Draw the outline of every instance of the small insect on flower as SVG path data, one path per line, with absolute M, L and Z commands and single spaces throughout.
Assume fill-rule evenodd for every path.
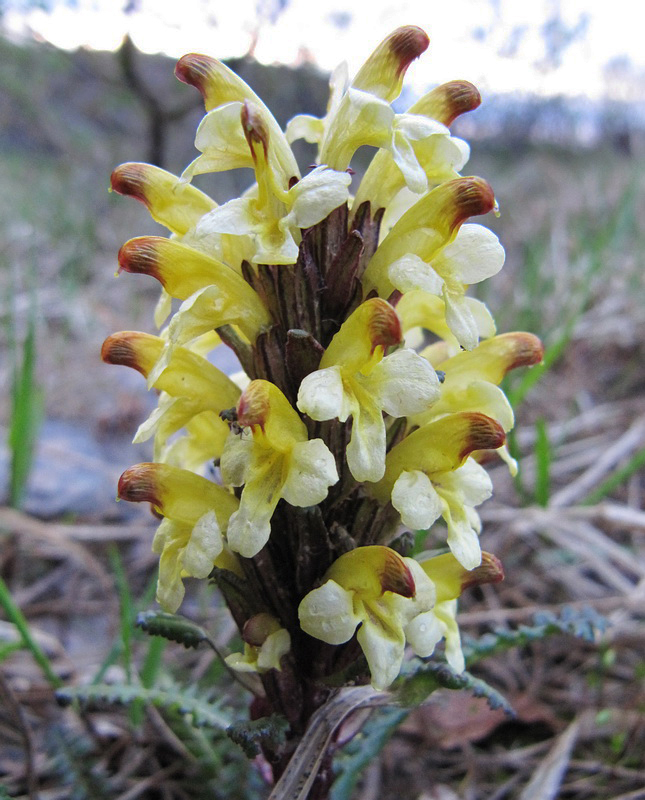
M 228 424 L 231 432 L 235 435 L 242 435 L 244 430 L 238 421 L 236 406 L 231 408 L 220 411 L 219 416 L 222 420 Z

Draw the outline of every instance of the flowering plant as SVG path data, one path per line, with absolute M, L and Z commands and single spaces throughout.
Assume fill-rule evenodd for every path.
M 297 116 L 283 132 L 260 98 L 222 63 L 203 55 L 186 55 L 177 64 L 176 77 L 200 90 L 207 112 L 196 133 L 198 156 L 179 178 L 148 164 L 126 163 L 112 173 L 112 189 L 144 202 L 154 219 L 169 228 L 170 238 L 147 236 L 131 239 L 119 251 L 120 270 L 151 275 L 163 287 L 155 315 L 160 335 L 126 331 L 109 336 L 102 349 L 103 360 L 136 368 L 159 393 L 157 408 L 138 430 L 135 440 L 154 439 L 154 462 L 135 465 L 120 476 L 119 498 L 148 502 L 162 519 L 151 547 L 160 557 L 157 600 L 165 611 L 175 613 L 182 603 L 186 578 L 215 580 L 240 630 L 245 650 L 226 657 L 230 669 L 260 675 L 250 713 L 254 719 L 278 712 L 288 723 L 286 742 L 262 744 L 278 780 L 317 711 L 330 703 L 344 685 L 368 684 L 381 693 L 398 679 L 408 646 L 419 658 L 430 658 L 441 641 L 451 670 L 465 670 L 456 616 L 458 596 L 469 586 L 503 579 L 501 563 L 480 548 L 478 506 L 492 494 L 491 482 L 482 463 L 495 453 L 516 469 L 504 446 L 514 415 L 499 384 L 509 370 L 541 361 L 543 349 L 537 337 L 521 332 L 498 335 L 486 305 L 466 295 L 467 287 L 497 273 L 504 263 L 504 250 L 491 230 L 466 220 L 497 209 L 492 187 L 482 178 L 460 176 L 470 149 L 448 129 L 455 118 L 480 104 L 478 90 L 463 80 L 438 86 L 400 115 L 393 111 L 407 66 L 429 46 L 425 32 L 411 26 L 397 29 L 380 44 L 351 81 L 342 67 L 333 73 L 326 117 Z M 190 182 L 195 175 L 250 166 L 256 181 L 242 196 L 219 206 Z M 318 145 L 317 165 L 302 176 L 290 145 L 299 137 Z M 232 348 L 244 372 L 227 377 L 207 359 L 216 347 Z M 360 182 L 352 187 L 351 157 L 364 144 L 378 149 Z M 430 531 L 436 552 L 414 557 L 407 531 Z M 331 774 L 322 769 L 315 783 L 314 796 L 326 797 Z M 166 325 L 173 297 L 181 303 Z M 410 345 L 423 339 L 426 346 L 418 353 Z

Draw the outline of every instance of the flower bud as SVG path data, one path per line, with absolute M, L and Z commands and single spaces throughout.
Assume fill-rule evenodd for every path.
M 437 592 L 437 603 L 453 600 L 459 597 L 466 589 L 489 583 L 498 583 L 504 579 L 504 572 L 502 564 L 497 557 L 490 553 L 482 551 L 480 565 L 471 570 L 465 569 L 452 553 L 447 553 L 424 560 L 420 560 L 421 567 L 433 582 Z
M 136 370 L 146 377 L 161 355 L 166 344 L 161 338 L 146 333 L 135 331 L 121 331 L 110 336 L 102 343 L 101 358 L 105 363 L 128 366 Z
M 352 82 L 354 88 L 373 94 L 390 103 L 399 96 L 403 79 L 409 65 L 425 51 L 429 44 L 429 38 L 423 30 L 415 26 L 404 26 L 397 29 L 380 43 L 361 68 Z
M 160 463 L 141 463 L 131 467 L 122 474 L 118 483 L 118 498 L 132 502 L 149 502 L 166 517 L 184 523 L 195 525 L 199 519 L 209 512 L 214 511 L 220 528 L 225 529 L 228 519 L 238 506 L 238 500 L 225 489 L 198 475 L 186 470 Z
M 475 86 L 467 81 L 461 80 L 450 82 L 440 85 L 424 96 L 409 108 L 409 113 L 427 116 L 449 126 L 459 116 L 477 108 L 481 102 L 481 95 Z
M 443 183 L 422 197 L 398 220 L 380 245 L 367 267 L 363 277 L 363 289 L 366 294 L 375 289 L 382 298 L 389 298 L 395 288 L 388 275 L 388 268 L 398 260 L 411 253 L 424 262 L 429 263 L 438 253 L 452 241 L 463 222 L 472 216 L 486 214 L 494 208 L 495 200 L 493 190 L 484 179 L 477 177 L 462 177 Z
M 194 186 L 180 182 L 179 178 L 164 170 L 150 164 L 129 162 L 122 164 L 114 170 L 111 176 L 111 190 L 123 195 L 133 197 L 145 205 L 155 221 L 167 227 L 173 234 L 182 235 L 195 226 L 202 216 L 217 207 L 217 203 Z

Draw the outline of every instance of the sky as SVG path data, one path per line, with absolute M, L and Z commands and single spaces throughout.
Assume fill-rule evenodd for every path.
M 496 93 L 523 91 L 545 96 L 561 94 L 597 98 L 607 95 L 638 93 L 645 67 L 641 25 L 628 23 L 633 16 L 634 0 L 443 0 L 401 0 L 395 4 L 386 0 L 225 0 L 48 0 L 49 10 L 28 8 L 37 4 L 28 0 L 5 0 L 4 29 L 12 38 L 34 34 L 63 48 L 115 49 L 127 31 L 141 50 L 178 57 L 187 52 L 203 52 L 223 59 L 252 53 L 262 63 L 298 63 L 308 59 L 327 72 L 344 59 L 353 73 L 380 40 L 401 24 L 415 24 L 425 29 L 431 40 L 429 52 L 408 71 L 408 84 L 417 95 L 432 85 L 456 78 L 469 79 L 483 91 Z M 633 65 L 631 87 L 622 78 L 621 62 Z M 607 64 L 614 62 L 613 79 L 607 79 Z M 139 9 L 129 14 L 123 10 L 129 3 Z

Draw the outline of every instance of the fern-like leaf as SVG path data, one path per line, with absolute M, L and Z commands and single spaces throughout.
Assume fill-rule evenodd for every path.
M 68 787 L 68 800 L 108 800 L 114 797 L 114 788 L 110 786 L 109 778 L 98 764 L 99 756 L 95 751 L 94 743 L 84 734 L 80 734 L 57 726 L 47 735 L 47 748 L 52 756 L 52 765 L 61 785 Z M 4 797 L 0 793 L 0 800 Z
M 540 612 L 534 615 L 532 626 L 520 625 L 516 630 L 498 629 L 476 640 L 464 637 L 463 650 L 467 662 L 470 666 L 482 659 L 515 647 L 520 647 L 552 635 L 565 634 L 591 642 L 595 641 L 597 635 L 602 634 L 607 628 L 607 620 L 590 607 L 575 609 L 571 607 L 564 607 L 559 617 L 551 612 Z
M 209 642 L 209 637 L 204 629 L 182 616 L 153 610 L 138 613 L 136 621 L 137 626 L 152 636 L 160 636 L 168 640 L 182 644 L 187 648 L 196 648 L 203 642 Z
M 467 690 L 477 697 L 484 697 L 491 709 L 501 709 L 510 716 L 515 716 L 514 710 L 503 695 L 483 680 L 475 677 L 468 672 L 458 673 L 444 663 L 416 661 L 410 663 L 411 674 L 401 678 L 397 684 L 393 693 L 395 702 L 399 705 L 407 707 L 417 707 L 433 692 L 438 689 L 443 688 L 454 690 Z
M 185 691 L 174 688 L 169 689 L 151 688 L 121 684 L 98 684 L 88 686 L 64 688 L 56 692 L 56 698 L 59 704 L 67 706 L 76 701 L 85 709 L 92 710 L 114 705 L 126 705 L 139 700 L 168 712 L 182 714 L 193 726 L 226 729 L 231 723 L 231 719 L 217 706 L 192 695 Z
M 231 740 L 241 747 L 249 758 L 254 758 L 260 753 L 259 745 L 265 741 L 274 750 L 284 743 L 289 725 L 286 719 L 277 713 L 267 717 L 263 717 L 253 721 L 240 721 L 229 726 L 226 731 Z

